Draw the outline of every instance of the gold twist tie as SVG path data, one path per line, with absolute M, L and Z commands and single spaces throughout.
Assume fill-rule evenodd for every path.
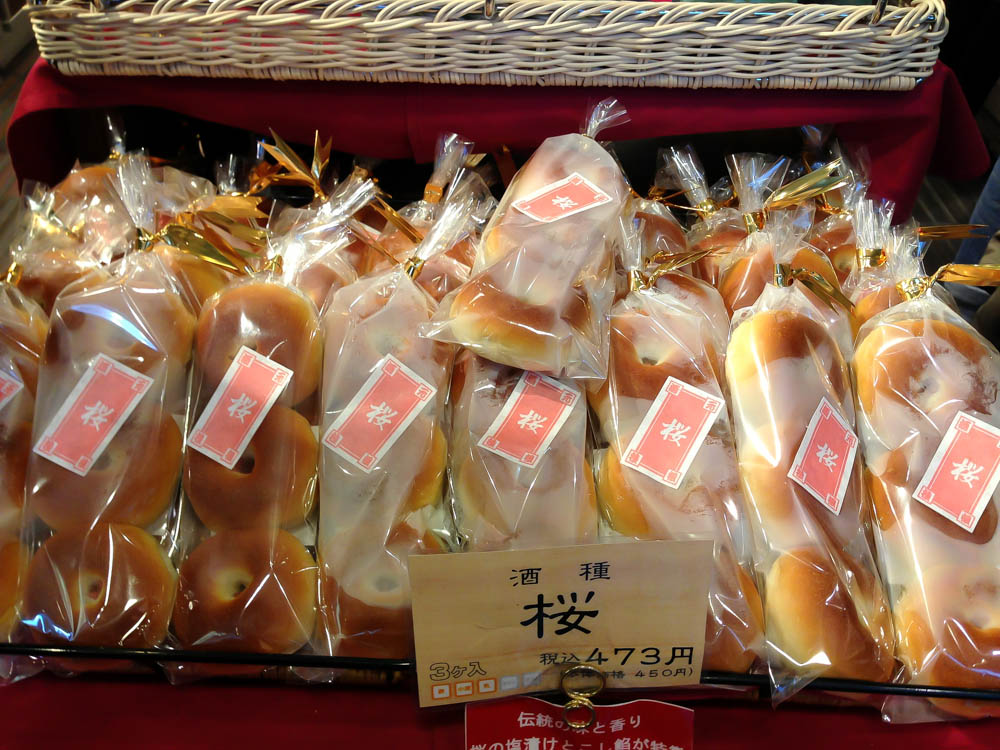
M 836 287 L 816 272 L 803 268 L 794 268 L 786 264 L 775 264 L 774 273 L 774 285 L 781 287 L 790 286 L 794 281 L 798 281 L 830 307 L 840 306 L 849 313 L 853 313 L 853 303 Z
M 591 700 L 604 689 L 606 682 L 606 676 L 604 672 L 589 665 L 576 665 L 564 671 L 561 676 L 560 683 L 561 688 L 569 699 L 564 708 L 563 715 L 567 725 L 574 729 L 585 729 L 591 726 L 596 718 L 596 710 Z M 586 719 L 573 718 L 572 713 L 584 711 L 588 714 Z
M 990 236 L 983 231 L 987 229 L 986 225 L 978 224 L 954 224 L 952 225 L 943 225 L 921 226 L 918 230 L 919 238 L 923 240 L 946 239 L 964 239 L 971 238 L 984 239 Z
M 842 160 L 838 158 L 774 191 L 767 199 L 764 204 L 764 212 L 799 204 L 849 184 L 850 180 L 848 176 L 835 174 L 842 166 Z
M 15 285 L 19 282 L 22 276 L 22 268 L 16 261 L 12 261 L 7 270 L 5 278 L 6 282 L 10 284 Z
M 995 286 L 1000 285 L 1000 265 L 944 264 L 935 273 L 929 276 L 914 277 L 897 283 L 896 288 L 904 300 L 910 300 L 925 295 L 937 281 L 950 282 L 973 286 Z
M 875 268 L 883 266 L 887 262 L 888 258 L 886 251 L 881 248 L 870 248 L 870 249 L 856 248 L 856 261 L 857 265 L 860 270 Z
M 765 225 L 765 215 L 764 211 L 743 213 L 744 224 L 748 234 L 760 231 Z
M 322 142 L 317 130 L 314 137 L 314 151 L 311 165 L 307 166 L 293 149 L 271 129 L 271 134 L 275 144 L 263 144 L 265 151 L 274 158 L 285 171 L 284 173 L 273 172 L 259 176 L 258 182 L 265 187 L 269 184 L 305 186 L 312 189 L 315 199 L 326 200 L 327 197 L 321 186 L 322 176 L 328 166 L 332 143 L 332 139 Z
M 428 203 L 436 204 L 440 202 L 443 196 L 443 190 L 440 186 L 431 184 L 426 184 L 423 195 L 423 200 Z

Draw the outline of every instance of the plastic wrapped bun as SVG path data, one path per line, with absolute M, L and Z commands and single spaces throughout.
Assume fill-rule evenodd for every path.
M 94 272 L 66 288 L 55 304 L 39 372 L 34 425 L 28 469 L 23 538 L 33 554 L 25 579 L 21 622 L 25 637 L 35 642 L 149 648 L 165 639 L 175 590 L 175 571 L 166 553 L 184 446 L 181 432 L 195 320 L 191 310 L 155 254 L 141 253 L 127 256 L 104 272 Z M 101 665 L 76 661 L 65 668 L 82 669 Z
M 541 388 L 541 376 L 494 363 L 463 350 L 456 360 L 451 388 L 452 415 L 450 445 L 450 498 L 461 547 L 468 550 L 521 549 L 595 541 L 599 527 L 593 478 L 586 448 L 586 406 L 584 397 L 572 385 L 548 382 L 546 390 L 553 394 L 562 389 L 577 394 L 570 407 L 560 417 L 564 420 L 544 452 L 533 461 L 503 453 L 502 442 L 492 450 L 484 446 L 484 438 L 494 435 L 502 412 L 518 388 L 530 383 Z M 545 415 L 524 410 L 510 413 L 507 433 L 530 432 L 536 437 L 559 417 L 557 410 Z
M 320 614 L 314 647 L 323 654 L 404 659 L 414 653 L 407 560 L 410 555 L 439 552 L 447 548 L 448 520 L 441 501 L 449 446 L 444 410 L 455 346 L 418 336 L 417 329 L 434 315 L 436 304 L 420 282 L 434 258 L 448 251 L 465 228 L 477 199 L 467 190 L 461 198 L 447 202 L 410 263 L 361 280 L 334 293 L 323 317 L 326 342 L 322 395 L 324 441 L 321 462 L 321 502 L 318 547 L 321 564 Z
M 839 481 L 839 513 L 828 494 L 823 503 L 790 475 L 812 419 L 842 422 L 854 429 L 854 409 L 850 375 L 843 354 L 827 322 L 796 282 L 786 289 L 768 285 L 758 302 L 735 321 L 726 360 L 743 485 L 755 532 L 755 562 L 762 585 L 769 667 L 778 700 L 819 676 L 885 681 L 894 673 L 892 620 L 869 545 L 860 456 L 851 457 L 849 433 L 841 433 L 843 442 L 808 444 L 801 460 L 823 462 L 799 475 L 808 483 L 813 472 L 820 482 L 828 469 Z
M 628 193 L 621 171 L 614 158 L 594 138 L 599 130 L 620 120 L 625 113 L 610 99 L 595 108 L 585 135 L 571 134 L 547 139 L 515 177 L 486 229 L 470 280 L 444 299 L 433 323 L 421 331 L 439 340 L 462 344 L 481 356 L 506 365 L 562 377 L 604 379 L 606 372 L 608 330 L 607 318 L 614 292 L 612 248 L 617 219 Z
M 693 274 L 698 278 L 717 287 L 727 254 L 744 240 L 748 232 L 747 227 L 739 211 L 733 208 L 719 206 L 715 201 L 706 179 L 704 169 L 694 149 L 689 145 L 664 149 L 659 153 L 660 165 L 657 175 L 657 187 L 678 188 L 684 192 L 690 205 L 697 212 L 698 219 L 691 228 L 687 241 L 690 248 L 697 251 L 710 251 L 709 255 L 693 263 Z
M 971 528 L 962 526 L 915 498 L 936 454 L 960 414 L 1000 428 L 1000 354 L 942 301 L 929 294 L 884 310 L 861 328 L 853 364 L 858 384 L 859 424 L 875 511 L 877 541 L 896 620 L 899 657 L 905 667 L 904 680 L 919 684 L 982 689 L 1000 688 L 1000 537 L 997 533 L 998 491 L 985 499 L 977 521 Z M 987 702 L 936 700 L 935 705 L 949 714 L 971 717 L 1000 715 L 1000 708 Z M 906 702 L 890 699 L 884 709 L 891 718 L 902 718 L 911 712 Z M 944 478 L 962 478 L 958 456 L 942 465 Z M 965 484 L 972 490 L 988 480 L 974 467 Z M 964 487 L 958 483 L 950 494 L 957 495 Z
M 26 551 L 19 540 L 27 468 L 31 447 L 32 424 L 40 358 L 49 321 L 41 308 L 9 284 L 0 283 L 0 642 L 8 638 L 16 620 L 15 604 L 17 599 L 20 567 Z
M 316 307 L 308 297 L 266 272 L 235 280 L 204 303 L 196 326 L 194 387 L 189 404 L 189 430 L 182 477 L 188 518 L 177 544 L 179 578 L 173 624 L 177 642 L 181 648 L 266 653 L 293 653 L 306 645 L 315 624 L 317 567 L 309 548 L 315 541 L 314 515 L 319 449 L 315 421 L 322 361 L 322 337 Z M 220 667 L 181 664 L 171 670 L 172 677 L 260 673 L 261 667 Z
M 723 368 L 726 329 L 714 330 L 698 310 L 670 294 L 647 288 L 631 292 L 613 307 L 611 318 L 611 352 L 608 381 L 588 395 L 609 448 L 595 454 L 596 489 L 602 516 L 615 533 L 638 539 L 706 539 L 714 541 L 714 575 L 710 584 L 704 669 L 746 673 L 763 651 L 763 611 L 750 566 L 750 532 L 745 513 L 732 429 L 725 403 Z M 647 416 L 672 378 L 715 399 L 717 413 L 682 478 L 670 481 L 646 464 L 638 454 L 660 452 L 673 440 L 680 447 L 699 439 L 698 426 L 663 417 L 650 423 Z M 722 308 L 716 289 L 703 285 Z M 675 284 L 684 274 L 673 274 Z

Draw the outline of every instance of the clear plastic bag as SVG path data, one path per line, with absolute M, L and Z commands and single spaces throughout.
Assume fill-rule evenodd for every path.
M 199 256 L 156 239 L 164 228 L 175 222 L 180 214 L 193 211 L 201 206 L 207 209 L 216 196 L 215 188 L 210 182 L 169 167 L 152 168 L 147 158 L 142 153 L 127 155 L 121 158 L 115 178 L 118 191 L 122 201 L 145 244 L 152 243 L 151 252 L 157 255 L 197 312 L 208 298 L 228 284 L 235 276 L 229 269 L 209 262 Z
M 465 349 L 457 357 L 451 385 L 451 411 L 449 497 L 460 548 L 469 551 L 528 548 L 594 542 L 599 531 L 594 482 L 587 447 L 587 411 L 584 396 L 568 383 L 548 383 L 552 394 L 562 388 L 577 395 L 545 452 L 533 460 L 517 460 L 485 447 L 485 441 L 494 433 L 501 413 L 523 383 L 544 383 L 540 375 L 493 363 Z M 512 430 L 530 431 L 543 420 L 559 419 L 555 415 L 539 415 L 518 411 Z
M 39 372 L 31 454 L 29 458 L 22 538 L 33 555 L 25 573 L 20 635 L 31 642 L 143 648 L 157 647 L 165 640 L 176 589 L 176 572 L 169 558 L 183 448 L 182 428 L 195 319 L 191 308 L 155 254 L 134 253 L 69 285 L 56 300 Z M 69 671 L 98 668 L 121 668 L 126 662 L 108 663 L 46 660 L 50 667 Z
M 32 425 L 40 359 L 49 322 L 41 308 L 9 284 L 0 283 L 0 642 L 8 641 L 16 622 L 16 610 L 20 572 L 27 551 L 19 542 L 27 467 L 31 446 Z
M 414 653 L 407 560 L 409 555 L 446 551 L 450 543 L 450 522 L 441 499 L 449 445 L 444 410 L 455 346 L 417 336 L 417 327 L 431 318 L 437 305 L 419 282 L 434 257 L 447 251 L 464 230 L 478 200 L 469 189 L 446 204 L 409 263 L 363 279 L 332 294 L 323 318 L 326 346 L 322 391 L 322 431 L 320 527 L 317 546 L 320 560 L 320 616 L 313 648 L 323 654 L 383 658 L 408 658 Z
M 720 206 L 707 182 L 704 170 L 696 153 L 690 145 L 661 150 L 659 154 L 660 164 L 657 176 L 657 185 L 675 187 L 684 191 L 689 203 L 699 217 L 688 234 L 688 246 L 695 251 L 707 251 L 711 254 L 693 263 L 693 275 L 717 287 L 727 253 L 737 246 L 747 236 L 747 227 L 738 209 Z
M 701 294 L 714 299 L 724 322 L 716 329 L 700 309 L 668 291 L 646 288 L 635 290 L 614 305 L 611 316 L 611 350 L 608 381 L 587 393 L 608 449 L 594 453 L 596 488 L 603 519 L 614 533 L 639 539 L 708 539 L 714 541 L 714 574 L 710 582 L 704 669 L 746 673 L 763 652 L 763 615 L 750 560 L 751 542 L 726 399 L 723 369 L 728 319 L 716 289 L 687 277 L 704 288 Z M 719 411 L 681 479 L 670 479 L 654 464 L 644 467 L 641 453 L 661 452 L 670 441 L 684 447 L 698 439 L 698 426 L 660 419 L 650 423 L 648 416 L 672 377 L 716 399 Z M 684 273 L 669 274 L 671 288 L 683 288 Z M 633 251 L 625 265 L 635 269 L 638 253 Z M 626 238 L 626 248 L 635 242 Z
M 886 309 L 862 326 L 852 364 L 857 379 L 858 425 L 867 467 L 866 476 L 874 506 L 875 536 L 896 622 L 897 654 L 904 668 L 901 680 L 917 684 L 982 689 L 1000 689 L 1000 544 L 997 490 L 988 497 L 971 532 L 914 497 L 952 423 L 961 413 L 1000 428 L 1000 354 L 943 301 L 928 294 Z M 914 699 L 888 698 L 883 710 L 891 719 L 904 721 L 1000 715 L 1000 707 L 987 701 L 932 700 L 936 710 L 922 709 Z M 961 463 L 942 464 L 942 474 L 973 487 L 980 483 L 982 470 L 964 476 Z
M 892 619 L 869 544 L 871 529 L 862 480 L 860 454 L 851 458 L 849 434 L 832 429 L 843 441 L 802 446 L 812 419 L 818 434 L 819 424 L 844 423 L 853 430 L 855 416 L 850 373 L 837 339 L 844 339 L 830 328 L 828 311 L 819 311 L 798 283 L 784 288 L 768 285 L 755 305 L 735 317 L 726 363 L 743 485 L 755 535 L 754 555 L 764 606 L 769 668 L 776 701 L 785 699 L 817 676 L 887 681 L 894 672 Z M 800 482 L 839 482 L 839 494 L 832 499 L 828 488 L 824 503 L 789 476 L 794 466 L 803 466 Z M 827 504 L 840 497 L 839 512 Z
M 813 210 L 811 203 L 794 208 L 771 212 L 768 216 L 768 225 L 764 230 L 752 232 L 729 256 L 719 284 L 720 293 L 731 315 L 754 304 L 774 276 L 775 263 L 781 263 L 797 269 L 804 269 L 816 273 L 834 287 L 840 289 L 835 271 L 827 257 L 803 241 L 811 225 Z
M 847 185 L 819 196 L 813 227 L 807 237 L 807 241 L 827 256 L 836 271 L 839 282 L 844 285 L 856 266 L 857 248 L 856 228 L 857 220 L 855 213 L 870 184 L 866 163 L 849 159 L 839 144 L 834 144 L 833 154 L 840 162 L 840 170 L 848 179 Z
M 420 331 L 438 340 L 462 344 L 482 356 L 513 366 L 568 378 L 603 379 L 606 374 L 609 311 L 614 292 L 612 248 L 617 220 L 628 194 L 621 171 L 614 158 L 594 138 L 599 130 L 621 119 L 625 113 L 611 100 L 596 106 L 585 135 L 571 134 L 547 139 L 515 177 L 485 231 L 470 280 L 445 298 L 433 322 Z
M 24 198 L 26 209 L 22 212 L 21 223 L 16 241 L 11 249 L 12 265 L 9 277 L 22 293 L 42 307 L 46 315 L 50 314 L 56 298 L 63 288 L 100 265 L 101 259 L 86 242 L 81 230 L 85 209 L 82 203 L 70 203 L 65 198 L 36 185 Z
M 316 618 L 317 568 L 311 549 L 315 541 L 314 511 L 319 447 L 316 423 L 322 360 L 322 339 L 317 310 L 307 296 L 283 283 L 276 274 L 264 272 L 235 280 L 204 303 L 195 334 L 195 375 L 188 415 L 189 429 L 183 469 L 183 485 L 186 501 L 174 556 L 178 561 L 179 584 L 172 626 L 180 648 L 263 653 L 292 653 L 305 646 L 312 634 Z M 256 674 L 264 667 L 217 667 L 183 664 L 169 668 L 172 679 L 221 674 Z
M 433 172 L 426 185 L 421 199 L 402 208 L 398 213 L 422 235 L 439 217 L 445 192 L 463 166 L 474 144 L 455 133 L 445 133 L 438 138 Z M 372 256 L 372 262 L 364 273 L 369 273 L 390 267 L 393 262 L 403 262 L 414 252 L 419 242 L 413 240 L 391 223 L 387 223 L 378 241 L 390 254 L 391 258 Z M 473 257 L 468 251 L 472 249 L 465 245 L 459 252 L 466 265 L 471 268 Z

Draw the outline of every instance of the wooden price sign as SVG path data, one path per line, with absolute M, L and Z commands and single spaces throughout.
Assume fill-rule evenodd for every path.
M 420 700 L 421 706 L 442 705 L 557 689 L 561 673 L 572 664 L 588 664 L 605 672 L 609 689 L 698 684 L 701 670 L 713 545 L 710 541 L 651 541 L 615 543 L 529 550 L 414 556 L 409 559 Z

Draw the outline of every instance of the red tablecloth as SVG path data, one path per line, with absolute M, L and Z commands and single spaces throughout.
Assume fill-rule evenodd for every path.
M 578 130 L 585 106 L 613 93 L 627 107 L 632 121 L 605 133 L 616 140 L 788 127 L 825 123 L 836 123 L 839 136 L 851 145 L 866 145 L 872 157 L 873 192 L 895 200 L 901 213 L 908 216 L 927 169 L 953 179 L 969 179 L 986 171 L 990 158 L 954 74 L 940 62 L 932 76 L 911 92 L 781 91 L 638 89 L 496 87 L 136 77 L 65 77 L 40 60 L 27 78 L 9 126 L 8 143 L 17 176 L 53 183 L 67 171 L 74 159 L 63 137 L 60 110 L 89 107 L 156 106 L 219 123 L 265 133 L 271 126 L 286 139 L 311 143 L 314 128 L 333 137 L 334 149 L 377 157 L 431 160 L 438 134 L 450 129 L 461 133 L 487 151 L 505 143 L 513 149 L 531 148 L 549 135 Z
M 313 747 L 358 750 L 463 750 L 463 710 L 459 709 L 419 709 L 410 693 L 270 685 L 191 685 L 175 687 L 157 682 L 114 682 L 89 679 L 66 680 L 43 676 L 0 689 L 0 746 L 6 749 L 63 749 L 136 747 L 144 750 Z M 1000 745 L 1000 721 L 913 725 L 885 725 L 872 709 L 837 709 L 785 706 L 775 711 L 763 704 L 695 703 L 695 750 L 786 750 L 793 747 L 814 750 L 994 750 Z

